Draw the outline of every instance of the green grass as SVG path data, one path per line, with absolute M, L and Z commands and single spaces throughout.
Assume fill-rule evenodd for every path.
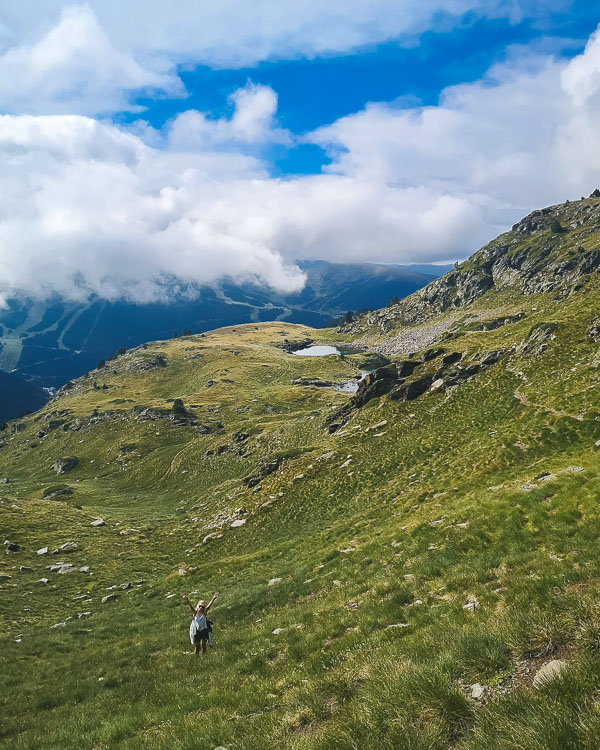
M 300 359 L 275 346 L 286 338 L 333 340 L 339 335 L 278 323 L 224 329 L 209 335 L 156 343 L 122 357 L 34 416 L 24 419 L 21 431 L 4 433 L 0 474 L 9 477 L 0 506 L 4 537 L 21 543 L 23 551 L 3 554 L 0 571 L 13 577 L 0 584 L 0 746 L 15 748 L 276 748 L 333 750 L 369 747 L 419 750 L 499 748 L 595 748 L 599 743 L 598 692 L 600 562 L 596 550 L 600 530 L 599 391 L 596 385 L 596 346 L 587 340 L 585 329 L 600 311 L 595 287 L 558 305 L 549 295 L 527 300 L 528 315 L 520 321 L 490 332 L 465 332 L 451 346 L 469 356 L 500 347 L 512 351 L 503 361 L 452 391 L 430 393 L 409 404 L 374 398 L 332 437 L 324 420 L 349 397 L 330 389 L 290 385 L 301 375 L 340 381 L 357 373 L 353 358 Z M 191 657 L 182 592 L 205 598 L 217 589 L 215 648 L 205 659 Z M 208 436 L 165 420 L 138 422 L 131 411 L 135 405 L 169 408 L 173 398 L 184 398 L 201 420 L 219 420 L 224 426 Z M 533 325 L 557 321 L 557 336 L 541 356 L 530 360 L 517 352 Z M 539 690 L 531 685 L 536 668 L 554 657 L 570 663 L 557 681 Z M 55 410 L 68 410 L 63 420 L 82 419 L 81 430 L 36 435 Z M 279 470 L 265 477 L 255 492 L 240 481 L 272 456 L 285 459 Z M 168 367 L 142 372 L 128 368 L 133 359 L 165 354 Z M 60 456 L 78 455 L 79 467 L 59 478 L 49 466 Z M 89 566 L 92 573 L 50 573 L 45 569 L 56 560 Z M 71 485 L 74 494 L 44 503 L 42 492 L 59 481 Z M 74 540 L 76 551 L 38 557 L 35 550 Z M 470 699 L 470 687 L 475 681 L 490 687 L 485 702 Z M 130 580 L 115 602 L 100 603 L 108 588 Z M 478 306 L 495 310 L 508 299 L 493 295 Z M 247 510 L 245 526 L 229 528 L 239 507 Z M 94 412 L 117 412 L 97 425 L 88 420 Z M 250 434 L 242 450 L 236 453 L 236 431 Z M 417 376 L 438 368 L 435 360 L 419 369 Z M 470 596 L 478 600 L 475 612 L 464 609 Z M 88 525 L 99 515 L 107 522 L 103 528 Z

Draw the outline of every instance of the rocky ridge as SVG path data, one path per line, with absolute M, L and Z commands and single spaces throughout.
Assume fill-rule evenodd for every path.
M 462 312 L 487 293 L 511 289 L 523 297 L 543 293 L 554 293 L 558 299 L 578 291 L 585 285 L 587 276 L 600 266 L 600 194 L 596 191 L 588 198 L 535 210 L 450 272 L 393 306 L 367 314 L 354 322 L 339 329 L 343 333 L 358 335 L 365 334 L 386 335 L 401 326 L 403 330 L 399 334 L 404 340 L 395 352 L 417 350 L 439 339 L 457 318 L 450 311 Z M 411 327 L 428 324 L 433 330 L 411 331 Z M 442 321 L 433 320 L 442 313 L 446 313 Z M 386 351 L 391 352 L 389 341 Z

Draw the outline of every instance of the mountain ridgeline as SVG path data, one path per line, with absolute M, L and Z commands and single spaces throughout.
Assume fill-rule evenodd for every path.
M 371 747 L 386 750 L 575 750 L 600 747 L 597 695 L 600 688 L 599 608 L 600 460 L 600 195 L 535 212 L 459 266 L 401 301 L 340 327 L 318 329 L 285 321 L 254 322 L 137 346 L 66 385 L 38 412 L 10 423 L 1 435 L 0 474 L 6 484 L 0 502 L 5 539 L 0 569 L 0 745 L 58 747 L 337 750 Z M 216 590 L 214 650 L 195 660 L 188 639 L 189 616 L 180 595 L 207 599 Z M 334 346 L 338 354 L 297 356 L 313 343 Z

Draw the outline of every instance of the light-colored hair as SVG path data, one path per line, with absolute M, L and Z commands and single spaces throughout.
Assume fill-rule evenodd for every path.
M 200 600 L 197 605 L 196 608 L 197 610 L 200 607 L 205 607 L 205 602 L 204 600 Z

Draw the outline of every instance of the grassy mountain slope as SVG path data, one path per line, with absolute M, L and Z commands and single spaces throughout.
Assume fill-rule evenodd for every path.
M 500 239 L 505 250 L 482 272 L 477 257 L 457 271 L 491 276 L 489 288 L 406 324 L 408 311 L 419 306 L 432 285 L 395 308 L 363 318 L 353 329 L 320 331 L 279 323 L 240 326 L 135 349 L 63 391 L 39 413 L 8 426 L 0 455 L 0 473 L 10 479 L 0 505 L 6 547 L 0 567 L 1 706 L 0 746 L 68 748 L 380 748 L 481 750 L 595 748 L 600 745 L 598 624 L 600 495 L 599 280 L 594 259 L 600 230 L 591 224 L 576 267 L 558 277 L 540 266 L 525 286 L 514 273 L 505 284 L 493 267 L 521 241 L 546 248 L 545 269 L 567 260 L 578 230 L 565 221 L 594 200 L 560 207 L 568 232 L 556 233 L 543 222 L 524 241 L 518 228 Z M 385 352 L 394 365 L 375 371 L 354 396 L 296 379 L 342 382 L 366 366 L 367 353 L 314 359 L 294 356 L 285 347 L 307 339 L 359 341 Z M 222 593 L 213 611 L 216 648 L 203 660 L 190 656 L 183 591 L 207 599 L 216 588 Z M 536 672 L 553 658 L 564 668 L 556 678 L 535 687 Z M 51 467 L 58 459 L 76 456 L 79 463 L 60 477 Z M 433 293 L 465 288 L 462 280 L 443 278 Z M 69 541 L 78 543 L 75 550 L 51 553 Z M 65 485 L 72 491 L 42 500 Z M 62 561 L 62 572 L 46 569 Z

